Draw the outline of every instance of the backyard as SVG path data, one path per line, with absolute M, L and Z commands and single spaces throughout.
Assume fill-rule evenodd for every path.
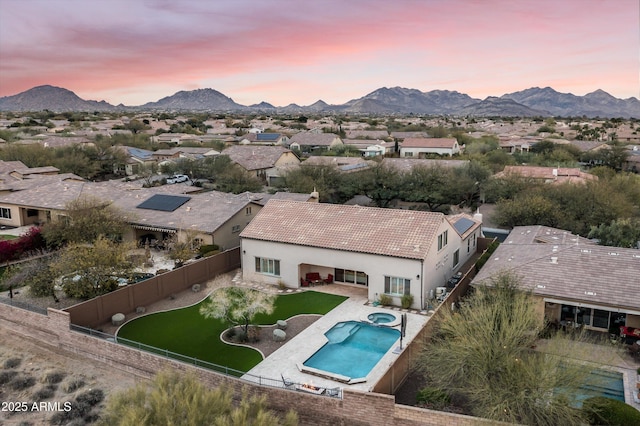
M 245 347 L 226 344 L 220 339 L 223 332 L 229 328 L 229 324 L 217 319 L 208 319 L 200 314 L 200 306 L 205 302 L 203 301 L 192 306 L 143 316 L 127 323 L 119 329 L 117 336 L 120 343 L 136 346 L 136 342 L 156 348 L 226 367 L 245 373 L 263 360 L 259 351 Z M 269 315 L 259 314 L 253 320 L 253 325 L 273 325 L 278 320 L 286 320 L 297 315 L 309 314 L 324 315 L 344 301 L 347 297 L 311 291 L 280 295 L 276 299 L 273 313 Z M 272 336 L 264 329 L 260 336 L 260 340 L 269 340 Z

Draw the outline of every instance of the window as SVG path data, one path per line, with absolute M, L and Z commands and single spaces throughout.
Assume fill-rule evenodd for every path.
M 453 255 L 453 267 L 456 267 L 458 265 L 459 261 L 459 249 L 455 251 Z
M 236 225 L 232 226 L 232 233 L 236 233 L 240 232 L 240 225 Z
M 609 311 L 601 310 L 597 309 L 593 309 L 592 326 L 596 328 L 600 328 L 605 329 L 609 328 Z
M 11 210 L 8 208 L 1 207 L 0 210 L 0 218 L 7 219 L 11 219 Z
M 405 278 L 385 276 L 385 293 L 390 294 L 402 295 L 406 294 L 410 294 L 410 280 Z
M 474 232 L 473 237 L 473 245 L 475 248 L 476 244 L 476 235 Z
M 255 266 L 256 272 L 278 276 L 280 276 L 280 262 L 279 260 L 263 258 L 255 257 Z
M 252 212 L 252 211 L 251 207 L 246 207 L 245 211 L 246 215 L 250 215 Z
M 334 271 L 334 281 L 342 282 L 346 283 L 357 284 L 367 286 L 368 284 L 368 277 L 366 273 L 360 271 L 339 269 L 336 268 Z
M 413 157 L 413 154 L 415 153 L 408 151 L 406 151 L 404 155 L 406 157 Z
M 438 250 L 440 250 L 446 246 L 448 242 L 448 231 L 449 230 L 445 231 L 438 236 Z
M 27 209 L 26 211 L 27 217 L 37 217 L 38 215 L 38 210 L 34 209 Z
M 470 251 L 470 246 L 471 240 L 469 239 L 466 241 L 468 242 L 467 247 L 467 253 L 471 252 Z

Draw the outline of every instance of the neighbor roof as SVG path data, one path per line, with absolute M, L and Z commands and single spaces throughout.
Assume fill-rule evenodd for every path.
M 222 155 L 227 155 L 232 161 L 247 170 L 260 170 L 274 167 L 276 162 L 286 153 L 291 151 L 281 146 L 264 146 L 242 145 L 234 145 L 222 151 Z
M 637 281 L 640 274 L 640 254 L 639 250 L 603 246 L 597 245 L 567 231 L 539 226 L 514 228 L 505 241 L 499 246 L 473 280 L 473 285 L 490 283 L 492 278 L 504 271 L 515 272 L 521 279 L 521 288 L 531 291 L 536 295 L 579 303 L 592 304 L 605 307 L 612 306 L 636 311 L 640 310 L 640 286 Z
M 405 138 L 401 145 L 401 148 L 452 148 L 457 141 L 455 138 Z
M 240 235 L 243 239 L 252 239 L 346 251 L 358 252 L 413 259 L 425 259 L 439 229 L 445 219 L 443 213 L 355 206 L 275 200 L 270 200 L 256 216 Z
M 453 168 L 466 166 L 470 163 L 469 160 L 456 160 L 434 159 L 403 158 L 402 158 L 384 158 L 381 164 L 392 167 L 393 168 L 400 172 L 408 172 L 417 167 L 435 167 Z

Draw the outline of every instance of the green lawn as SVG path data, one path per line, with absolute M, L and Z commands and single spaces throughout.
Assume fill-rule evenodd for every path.
M 10 235 L 0 235 L 0 240 L 11 240 L 19 238 L 18 236 Z
M 228 328 L 227 324 L 215 319 L 205 319 L 199 312 L 201 303 L 193 306 L 176 310 L 151 314 L 132 321 L 119 328 L 118 337 L 166 350 L 245 372 L 263 360 L 259 352 L 249 348 L 227 345 L 220 340 L 221 333 Z M 325 314 L 344 301 L 346 297 L 310 291 L 277 296 L 273 315 L 258 315 L 253 324 L 270 325 L 281 319 L 286 319 L 299 314 Z

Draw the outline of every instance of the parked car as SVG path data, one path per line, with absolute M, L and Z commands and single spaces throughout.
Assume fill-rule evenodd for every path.
M 178 175 L 174 175 L 166 179 L 167 184 L 172 184 L 186 182 L 190 179 L 187 175 L 179 174 Z

